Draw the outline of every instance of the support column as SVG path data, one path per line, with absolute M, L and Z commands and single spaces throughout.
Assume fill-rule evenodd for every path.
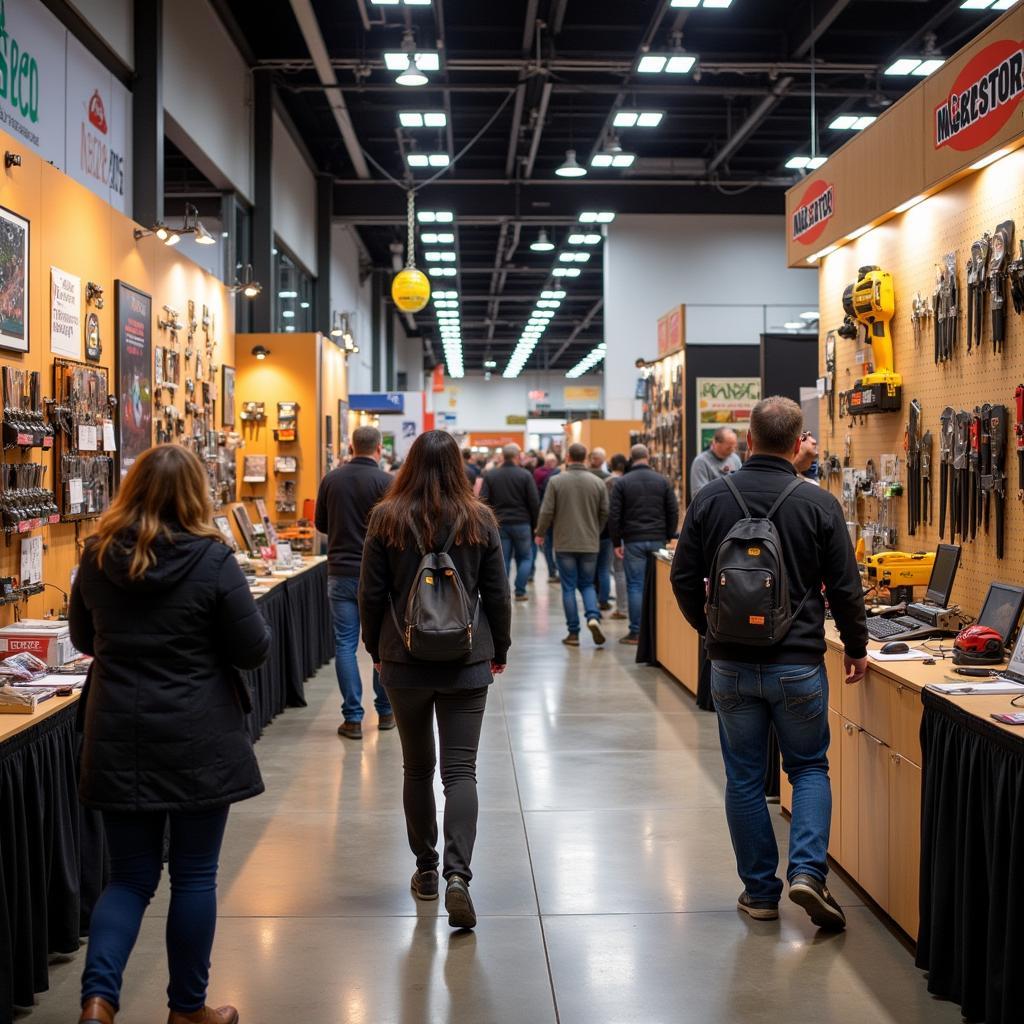
M 383 311 L 382 283 L 383 278 L 381 269 L 375 268 L 372 273 L 371 300 L 371 388 L 375 393 L 381 390 L 380 378 L 381 366 L 380 341 L 381 335 L 381 319 Z
M 383 391 L 390 391 L 394 389 L 395 345 L 395 326 L 396 312 L 386 304 L 387 328 L 385 342 L 385 377 Z
M 134 48 L 136 72 L 132 100 L 133 215 L 135 220 L 147 228 L 162 221 L 164 217 L 164 109 L 162 97 L 162 67 L 163 63 L 162 22 L 163 0 L 134 0 Z
M 333 312 L 331 291 L 332 273 L 333 176 L 320 172 L 317 176 L 317 256 L 318 276 L 314 307 L 313 328 L 327 335 L 331 329 Z
M 273 328 L 272 321 L 275 289 L 273 254 L 274 239 L 273 224 L 273 185 L 272 181 L 274 94 L 272 71 L 258 68 L 253 71 L 254 117 L 253 145 L 254 177 L 254 203 L 252 215 L 252 258 L 255 280 L 262 284 L 262 292 L 252 300 L 252 331 L 257 332 L 270 332 Z

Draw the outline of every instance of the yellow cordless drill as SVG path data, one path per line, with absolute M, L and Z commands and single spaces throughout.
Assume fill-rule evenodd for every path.
M 876 266 L 859 267 L 857 280 L 844 291 L 843 304 L 846 317 L 838 332 L 842 337 L 857 338 L 859 331 L 859 325 L 863 325 L 872 348 L 872 368 L 854 384 L 848 396 L 848 408 L 851 416 L 900 410 L 902 395 L 902 377 L 893 371 L 893 347 L 890 325 L 895 309 L 892 275 Z

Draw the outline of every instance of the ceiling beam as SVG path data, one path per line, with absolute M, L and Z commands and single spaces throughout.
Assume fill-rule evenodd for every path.
M 553 365 L 562 355 L 582 332 L 588 328 L 593 320 L 603 308 L 604 298 L 598 299 L 585 317 L 576 327 L 555 353 L 547 359 L 546 368 L 551 369 Z
M 708 172 L 712 174 L 729 159 L 757 129 L 788 93 L 794 82 L 793 78 L 787 76 L 777 81 L 770 91 L 739 126 L 708 163 Z
M 556 36 L 560 33 L 563 27 L 568 3 L 568 0 L 553 0 L 550 15 L 552 34 Z
M 325 87 L 327 100 L 340 131 L 350 160 L 358 178 L 367 180 L 370 176 L 368 165 L 362 152 L 342 91 L 338 86 L 337 79 L 311 0 L 290 0 L 291 6 L 309 51 L 321 83 Z
M 849 5 L 850 0 L 831 0 L 831 4 L 820 17 L 816 17 L 814 27 L 810 32 L 797 46 L 792 53 L 794 57 L 801 58 L 806 55 Z M 816 13 L 817 5 L 812 1 L 812 16 Z

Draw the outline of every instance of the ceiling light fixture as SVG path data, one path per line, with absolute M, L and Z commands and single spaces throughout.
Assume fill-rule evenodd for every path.
M 576 152 L 573 148 L 566 151 L 566 157 L 564 163 L 557 168 L 555 172 L 557 176 L 573 178 L 584 176 L 588 171 L 578 163 L 576 157 Z
M 697 56 L 680 52 L 674 53 L 646 54 L 639 59 L 635 67 L 636 72 L 644 74 L 658 74 L 662 73 L 679 75 L 691 73 L 697 65 L 698 60 Z
M 569 235 L 568 244 L 573 245 L 597 245 L 601 240 L 601 235 L 597 233 L 574 233 Z
M 820 319 L 819 312 L 815 310 L 816 311 L 806 311 L 801 313 L 800 316 L 803 320 L 810 321 L 815 321 Z
M 421 236 L 421 241 L 425 244 L 453 244 L 455 240 L 454 234 L 449 232 L 424 232 Z
M 945 64 L 945 58 L 934 58 L 930 57 L 920 58 L 904 57 L 898 59 L 885 69 L 884 74 L 888 76 L 903 76 L 912 75 L 918 77 L 926 77 Z
M 445 112 L 433 112 L 403 111 L 398 114 L 400 125 L 409 129 L 444 127 L 448 126 Z
M 657 127 L 661 122 L 664 116 L 664 112 L 656 111 L 620 110 L 614 115 L 613 126 L 617 128 L 630 128 L 634 127 L 649 128 Z
M 594 223 L 607 224 L 614 221 L 616 213 L 608 211 L 584 211 L 579 216 L 579 223 Z
M 261 344 L 257 344 L 251 349 L 251 353 L 257 360 L 262 361 L 266 359 L 271 354 L 271 350 Z
M 262 285 L 258 282 L 254 280 L 254 272 L 253 265 L 250 263 L 245 266 L 241 282 L 237 280 L 226 289 L 232 294 L 241 294 L 248 298 L 254 298 L 262 292 Z
M 452 223 L 454 219 L 454 214 L 450 211 L 418 211 L 417 216 L 420 223 Z
M 878 118 L 874 116 L 850 115 L 840 115 L 835 118 L 828 127 L 833 130 L 853 130 L 860 131 L 872 124 Z
M 573 368 L 566 372 L 565 377 L 572 379 L 580 377 L 604 360 L 606 355 L 606 342 L 601 342 L 577 363 Z
M 537 239 L 529 245 L 531 250 L 537 252 L 546 252 L 551 251 L 555 248 L 554 244 L 549 239 L 545 229 L 541 229 Z
M 990 165 L 1008 155 L 1011 151 L 1007 149 L 1000 149 L 979 160 L 970 166 L 970 170 L 979 170 Z

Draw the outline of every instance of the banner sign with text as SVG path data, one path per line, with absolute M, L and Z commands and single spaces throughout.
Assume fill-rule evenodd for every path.
M 761 380 L 756 377 L 724 378 L 713 378 L 697 377 L 696 382 L 696 404 L 697 452 L 703 451 L 709 446 L 716 430 L 723 427 L 729 427 L 735 431 L 739 439 L 743 439 L 748 428 L 752 408 L 761 398 Z

